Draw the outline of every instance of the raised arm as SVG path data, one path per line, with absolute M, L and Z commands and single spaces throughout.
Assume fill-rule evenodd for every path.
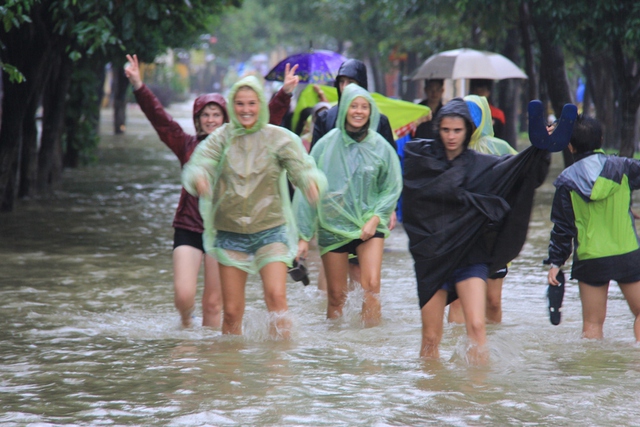
M 184 132 L 181 126 L 175 121 L 171 115 L 167 113 L 159 100 L 147 86 L 143 82 L 141 77 L 137 55 L 126 55 L 129 62 L 125 69 L 125 73 L 134 89 L 134 95 L 141 109 L 156 131 L 159 137 L 176 155 L 180 160 L 183 165 L 186 160 L 186 142 L 191 140 L 192 136 Z
M 290 68 L 290 64 L 286 64 L 285 68 L 284 83 L 282 87 L 271 100 L 269 103 L 269 108 L 270 118 L 269 123 L 277 126 L 281 125 L 284 117 L 289 110 L 292 95 L 299 82 L 299 76 L 295 75 L 298 66 L 297 64 Z
M 125 74 L 129 80 L 134 89 L 137 90 L 141 88 L 143 84 L 142 79 L 140 73 L 138 60 L 136 55 L 131 55 L 127 54 L 126 57 L 129 62 L 125 69 Z

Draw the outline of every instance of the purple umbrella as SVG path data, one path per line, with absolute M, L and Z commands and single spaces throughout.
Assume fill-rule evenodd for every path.
M 291 66 L 298 64 L 298 68 L 296 73 L 300 78 L 300 82 L 304 83 L 321 84 L 326 84 L 334 81 L 340 66 L 347 59 L 336 52 L 325 50 L 314 50 L 314 51 L 291 55 L 280 62 L 265 76 L 265 80 L 276 81 L 284 81 L 285 66 L 288 62 Z

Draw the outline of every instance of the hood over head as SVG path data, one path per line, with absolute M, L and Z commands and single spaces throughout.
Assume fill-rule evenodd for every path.
M 222 95 L 218 93 L 209 93 L 198 96 L 195 100 L 193 106 L 193 115 L 194 125 L 196 129 L 197 134 L 200 135 L 201 131 L 198 119 L 199 115 L 207 104 L 213 103 L 217 105 L 222 109 L 224 117 L 224 123 L 229 122 L 229 114 L 228 116 L 226 101 Z
M 340 130 L 345 141 L 356 142 L 348 135 L 345 127 L 347 112 L 354 99 L 361 97 L 368 101 L 370 108 L 370 114 L 368 124 L 366 125 L 368 129 L 368 134 L 374 133 L 378 126 L 380 119 L 380 114 L 377 106 L 370 93 L 365 89 L 355 84 L 351 83 L 345 87 L 345 89 L 340 101 L 337 122 L 336 120 L 336 125 Z M 364 138 L 366 140 L 368 136 Z
M 228 98 L 231 104 L 231 107 L 228 112 L 233 136 L 237 136 L 254 133 L 258 131 L 268 124 L 269 120 L 269 114 L 268 103 L 265 97 L 263 87 L 259 80 L 254 76 L 247 76 L 235 83 L 230 90 Z M 246 130 L 239 121 L 235 113 L 234 102 L 237 92 L 243 88 L 248 88 L 254 91 L 258 96 L 260 104 L 259 116 L 257 121 L 252 128 Z
M 466 102 L 461 98 L 454 98 L 443 106 L 439 111 L 436 117 L 436 122 L 437 140 L 440 141 L 439 129 L 442 118 L 450 116 L 456 116 L 461 118 L 466 122 L 467 133 L 464 145 L 466 149 L 469 144 L 476 127 Z
M 338 71 L 334 85 L 338 90 L 338 96 L 340 100 L 341 94 L 338 81 L 338 77 L 342 76 L 354 79 L 357 83 L 360 86 L 366 90 L 368 90 L 368 85 L 367 70 L 366 66 L 363 62 L 356 59 L 347 59 L 340 67 Z
M 490 107 L 486 97 L 475 95 L 468 95 L 463 98 L 466 101 L 475 125 L 476 129 L 473 136 L 475 140 L 483 136 L 494 136 L 494 132 L 493 127 Z

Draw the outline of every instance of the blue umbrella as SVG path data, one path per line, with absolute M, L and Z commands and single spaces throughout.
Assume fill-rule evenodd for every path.
M 300 53 L 289 56 L 277 64 L 265 77 L 266 80 L 275 81 L 284 81 L 285 68 L 287 63 L 293 66 L 298 63 L 298 68 L 296 73 L 300 78 L 300 83 L 323 84 L 332 83 L 335 79 L 340 66 L 347 58 L 335 52 L 326 50 L 315 50 L 310 52 Z

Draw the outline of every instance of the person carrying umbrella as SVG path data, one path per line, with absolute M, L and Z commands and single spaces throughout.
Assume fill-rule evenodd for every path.
M 200 143 L 183 169 L 182 180 L 184 187 L 190 194 L 200 197 L 200 210 L 204 223 L 204 249 L 219 262 L 224 311 L 222 327 L 222 334 L 241 334 L 245 302 L 245 287 L 248 274 L 259 272 L 262 278 L 265 302 L 270 315 L 270 333 L 273 338 L 289 339 L 291 321 L 287 316 L 286 282 L 287 272 L 297 254 L 297 231 L 290 206 L 287 184 L 287 176 L 312 204 L 318 199 L 319 190 L 324 187 L 325 180 L 295 134 L 281 127 L 268 124 L 269 113 L 262 86 L 255 77 L 249 76 L 238 81 L 231 89 L 229 96 L 232 106 L 229 112 L 230 121 L 219 128 Z
M 468 148 L 475 126 L 465 100 L 456 98 L 443 106 L 435 120 L 439 133 L 436 140 L 413 140 L 405 145 L 403 202 L 404 226 L 409 238 L 409 247 L 414 261 L 422 323 L 422 340 L 419 354 L 426 358 L 438 358 L 442 332 L 445 306 L 460 297 L 470 346 L 467 355 L 472 364 L 482 364 L 487 361 L 485 308 L 487 277 L 516 257 L 525 241 L 535 190 L 545 179 L 551 158 L 547 151 L 533 146 L 514 156 L 497 156 L 482 154 Z
M 382 136 L 373 130 L 377 128 L 380 115 L 374 100 L 366 90 L 355 84 L 349 84 L 343 90 L 336 127 L 319 140 L 312 150 L 311 155 L 328 180 L 327 191 L 314 208 L 297 191 L 293 199 L 300 236 L 298 256 L 303 258 L 307 256 L 309 240 L 317 233 L 327 284 L 327 318 L 332 319 L 340 317 L 347 297 L 348 259 L 350 254 L 359 256 L 361 271 L 361 283 L 364 293 L 362 308 L 362 319 L 365 326 L 375 326 L 380 322 L 381 312 L 379 296 L 381 267 L 385 237 L 390 233 L 388 225 L 397 203 L 402 187 L 402 180 L 398 155 Z

